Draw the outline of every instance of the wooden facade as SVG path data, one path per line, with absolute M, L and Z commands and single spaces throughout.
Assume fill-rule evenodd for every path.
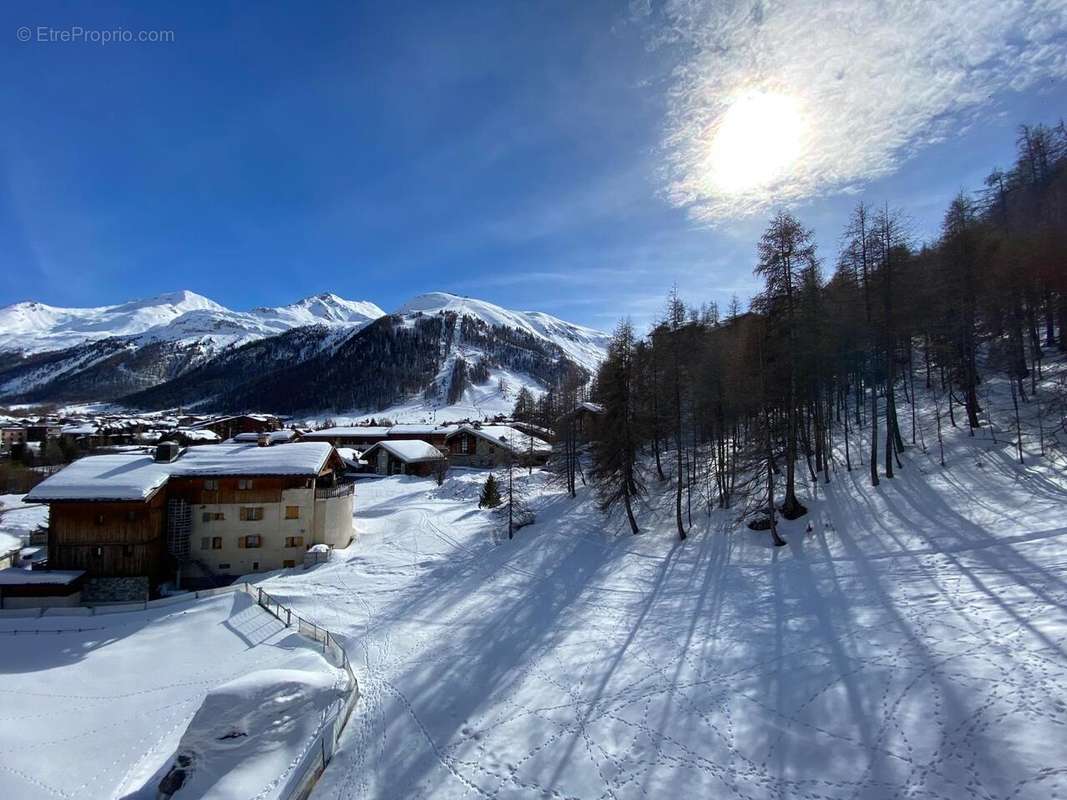
M 281 502 L 283 490 L 298 488 L 313 488 L 315 479 L 303 476 L 281 477 L 275 476 L 253 477 L 182 477 L 174 476 L 169 479 L 166 490 L 168 496 L 183 499 L 191 505 L 275 503 Z
M 165 530 L 165 494 L 158 492 L 145 502 L 54 502 L 50 504 L 48 548 L 48 565 L 53 570 L 85 570 L 89 577 L 135 577 L 146 576 L 154 583 L 163 579 L 168 571 Z

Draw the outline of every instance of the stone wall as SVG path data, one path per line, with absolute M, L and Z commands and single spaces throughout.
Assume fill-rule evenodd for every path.
M 89 578 L 82 592 L 82 603 L 128 602 L 148 600 L 149 594 L 149 580 L 146 575 L 136 577 L 101 577 Z

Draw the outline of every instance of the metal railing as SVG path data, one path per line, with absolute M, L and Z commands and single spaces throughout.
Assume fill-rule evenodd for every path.
M 257 604 L 288 627 L 296 627 L 298 633 L 320 644 L 324 653 L 332 663 L 346 671 L 349 681 L 349 690 L 339 699 L 323 710 L 321 720 L 315 734 L 304 748 L 300 758 L 269 790 L 283 784 L 283 790 L 276 796 L 285 800 L 305 800 L 335 752 L 339 739 L 359 697 L 358 683 L 345 650 L 334 634 L 316 623 L 298 614 L 259 587 L 254 588 L 247 584 L 242 584 L 247 592 L 255 597 Z

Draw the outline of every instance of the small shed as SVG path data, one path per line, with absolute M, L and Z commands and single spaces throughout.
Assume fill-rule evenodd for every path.
M 0 609 L 14 609 L 55 606 L 77 606 L 81 601 L 81 594 L 85 579 L 85 572 L 80 570 L 34 570 L 13 567 L 0 570 Z

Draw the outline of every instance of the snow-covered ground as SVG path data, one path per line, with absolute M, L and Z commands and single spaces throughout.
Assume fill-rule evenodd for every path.
M 332 699 L 348 677 L 330 665 L 313 645 L 258 607 L 246 593 L 239 592 L 147 611 L 83 617 L 0 618 L 0 796 L 6 800 L 128 798 L 156 798 L 158 781 L 169 769 L 180 743 L 184 752 L 196 752 L 205 734 L 224 724 L 237 733 L 206 752 L 189 782 L 193 798 L 211 786 L 238 790 L 224 797 L 273 797 L 279 781 L 313 734 L 323 700 Z M 182 739 L 195 714 L 198 721 Z
M 39 504 L 23 504 L 22 499 L 23 495 L 15 494 L 0 495 L 0 553 L 5 552 L 9 543 L 13 547 L 28 543 L 30 535 L 39 528 L 47 527 L 48 517 L 47 506 Z
M 334 759 L 314 792 L 314 798 L 580 798 L 584 800 L 685 797 L 857 800 L 900 798 L 1042 800 L 1067 794 L 1067 475 L 1062 462 L 1037 457 L 1038 439 L 1030 426 L 1025 467 L 1016 462 L 998 380 L 985 383 L 996 399 L 997 435 L 947 429 L 946 467 L 941 467 L 929 402 L 917 417 L 923 429 L 897 477 L 872 490 L 853 439 L 854 471 L 839 466 L 832 483 L 802 486 L 809 516 L 782 524 L 783 549 L 739 525 L 733 512 L 712 512 L 695 503 L 689 540 L 677 542 L 669 493 L 655 489 L 638 511 L 644 534 L 633 538 L 619 520 L 602 516 L 587 488 L 574 500 L 549 485 L 544 472 L 525 477 L 538 521 L 504 541 L 499 516 L 475 507 L 484 472 L 456 469 L 440 488 L 430 479 L 395 477 L 359 481 L 356 497 L 357 541 L 325 564 L 260 577 L 268 591 L 341 636 L 360 679 L 361 697 Z M 244 610 L 209 625 L 184 626 L 178 611 L 116 629 L 2 640 L 5 709 L 0 716 L 0 796 L 118 797 L 155 783 L 207 689 L 250 669 L 277 668 L 285 632 Z M 902 403 L 903 435 L 910 440 L 910 409 Z M 64 622 L 95 627 L 102 617 Z M 120 661 L 129 642 L 138 658 Z M 240 683 L 221 693 L 248 693 Z
M 1067 572 L 1067 491 L 1061 469 L 1012 464 L 1010 448 L 961 435 L 952 441 L 949 469 L 913 450 L 901 475 L 872 492 L 861 468 L 809 489 L 810 516 L 782 526 L 788 547 L 770 548 L 767 534 L 736 529 L 733 516 L 695 509 L 689 541 L 677 542 L 668 497 L 654 497 L 642 514 L 646 533 L 635 538 L 601 516 L 586 491 L 575 502 L 532 477 L 539 522 L 520 531 L 512 543 L 494 544 L 495 517 L 475 507 L 482 473 L 456 470 L 441 489 L 428 480 L 396 477 L 360 483 L 356 501 L 360 538 L 328 565 L 267 580 L 269 590 L 345 637 L 364 692 L 338 755 L 315 792 L 316 798 L 529 797 L 1048 798 L 1067 791 Z

